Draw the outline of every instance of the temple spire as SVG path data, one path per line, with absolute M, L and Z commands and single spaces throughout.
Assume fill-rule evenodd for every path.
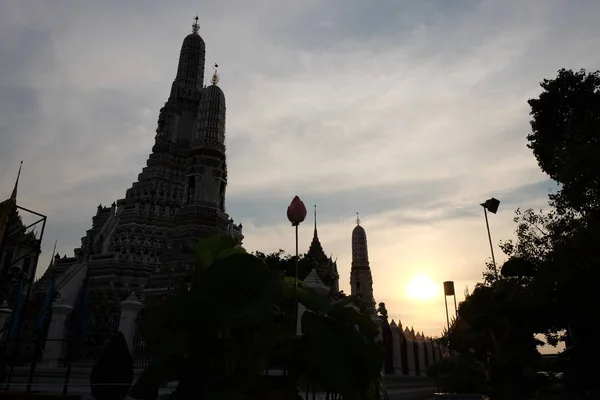
M 317 238 L 317 216 L 316 205 L 314 205 L 314 237 Z
M 198 22 L 199 18 L 197 14 L 196 17 L 194 19 L 195 22 L 193 23 L 192 28 L 192 33 L 197 34 L 198 34 L 199 30 L 200 27 Z
M 356 221 L 357 225 L 360 225 L 360 221 L 359 214 L 357 211 L 356 216 Z
M 16 200 L 18 188 L 19 181 L 22 167 L 23 163 L 23 161 L 21 161 L 14 187 L 12 192 L 11 197 L 12 200 Z
M 52 255 L 50 259 L 50 267 L 53 266 L 55 258 L 56 252 L 57 240 L 55 240 L 54 246 L 53 248 Z
M 215 63 L 213 68 L 214 70 L 214 72 L 211 81 L 212 85 L 216 85 L 215 86 L 219 83 L 220 79 L 218 72 L 218 67 L 219 67 L 217 63 Z

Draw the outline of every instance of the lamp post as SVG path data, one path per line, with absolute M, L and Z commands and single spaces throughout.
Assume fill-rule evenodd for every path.
M 455 290 L 454 285 L 454 281 L 443 281 L 444 294 L 447 322 L 448 347 L 452 355 L 452 350 L 454 346 L 452 344 L 452 338 L 450 321 L 447 301 L 447 297 L 451 295 L 454 299 L 455 313 L 455 325 L 454 329 L 458 332 L 458 314 L 456 300 Z
M 295 196 L 287 210 L 287 218 L 295 229 L 295 250 L 296 254 L 295 261 L 295 292 L 294 311 L 293 334 L 296 335 L 298 328 L 298 305 L 297 292 L 299 275 L 298 274 L 299 265 L 298 242 L 298 225 L 305 220 L 307 213 L 306 207 L 299 197 Z
M 488 211 L 494 214 L 497 212 L 500 203 L 501 202 L 493 197 L 480 204 L 484 210 L 484 214 L 487 230 L 491 253 L 494 272 L 497 278 L 498 274 L 493 248 L 493 244 L 491 236 L 487 212 Z
M 444 295 L 446 312 L 447 322 L 448 333 L 450 333 L 450 323 L 448 307 L 447 302 L 447 297 L 450 296 L 454 296 L 455 311 L 457 315 L 456 301 L 454 285 L 454 281 L 445 281 L 444 283 L 443 281 Z

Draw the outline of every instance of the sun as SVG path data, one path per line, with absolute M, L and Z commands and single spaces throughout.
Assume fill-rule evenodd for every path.
M 421 300 L 428 300 L 438 296 L 440 292 L 440 285 L 435 284 L 427 275 L 421 274 L 414 277 L 407 287 L 407 293 L 409 297 L 414 299 Z

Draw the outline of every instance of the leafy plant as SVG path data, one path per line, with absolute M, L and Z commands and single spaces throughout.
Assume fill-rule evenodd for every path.
M 180 382 L 169 399 L 243 399 L 296 398 L 298 390 L 319 390 L 344 394 L 349 398 L 377 398 L 377 379 L 380 373 L 382 358 L 379 344 L 375 342 L 377 330 L 373 322 L 350 305 L 354 299 L 332 300 L 328 294 L 318 291 L 291 277 L 285 277 L 283 271 L 270 269 L 263 259 L 238 248 L 234 239 L 226 236 L 213 236 L 200 242 L 194 249 L 195 267 L 190 287 L 168 297 L 164 304 L 148 316 L 143 331 L 145 339 L 157 353 L 129 394 L 136 399 L 153 400 L 157 398 L 159 389 L 171 381 Z M 292 305 L 297 301 L 307 309 L 302 318 L 303 336 L 293 335 L 294 309 Z M 278 375 L 266 374 L 277 369 Z
M 113 338 L 105 350 L 92 369 L 90 378 L 91 390 L 93 397 L 97 400 L 121 400 L 127 396 L 131 384 L 133 380 L 133 361 L 126 340 L 120 331 Z
M 459 393 L 479 393 L 486 392 L 487 388 L 485 384 L 485 373 L 483 364 L 477 361 L 469 355 L 464 354 L 452 357 L 444 358 L 427 368 L 426 375 L 434 379 L 438 385 L 444 392 Z

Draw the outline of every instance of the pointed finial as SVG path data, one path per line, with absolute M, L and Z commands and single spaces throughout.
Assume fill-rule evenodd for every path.
M 55 240 L 54 246 L 51 259 L 50 260 L 50 266 L 52 266 L 54 262 L 56 251 L 57 240 Z
M 18 187 L 20 177 L 23 163 L 23 161 L 21 161 L 14 187 L 12 192 L 11 197 L 12 200 L 16 200 Z
M 213 68 L 214 70 L 213 76 L 211 80 L 212 85 L 217 85 L 220 80 L 220 78 L 218 74 L 218 67 L 219 67 L 217 63 L 215 63 Z
M 317 207 L 318 206 L 314 205 L 314 235 L 316 238 L 317 234 Z
M 357 225 L 360 225 L 360 221 L 359 214 L 357 211 L 356 216 L 357 214 L 356 221 Z
M 199 19 L 197 14 L 196 17 L 194 19 L 195 22 L 193 23 L 192 28 L 192 33 L 197 34 L 198 34 L 200 26 L 199 25 L 198 21 Z

